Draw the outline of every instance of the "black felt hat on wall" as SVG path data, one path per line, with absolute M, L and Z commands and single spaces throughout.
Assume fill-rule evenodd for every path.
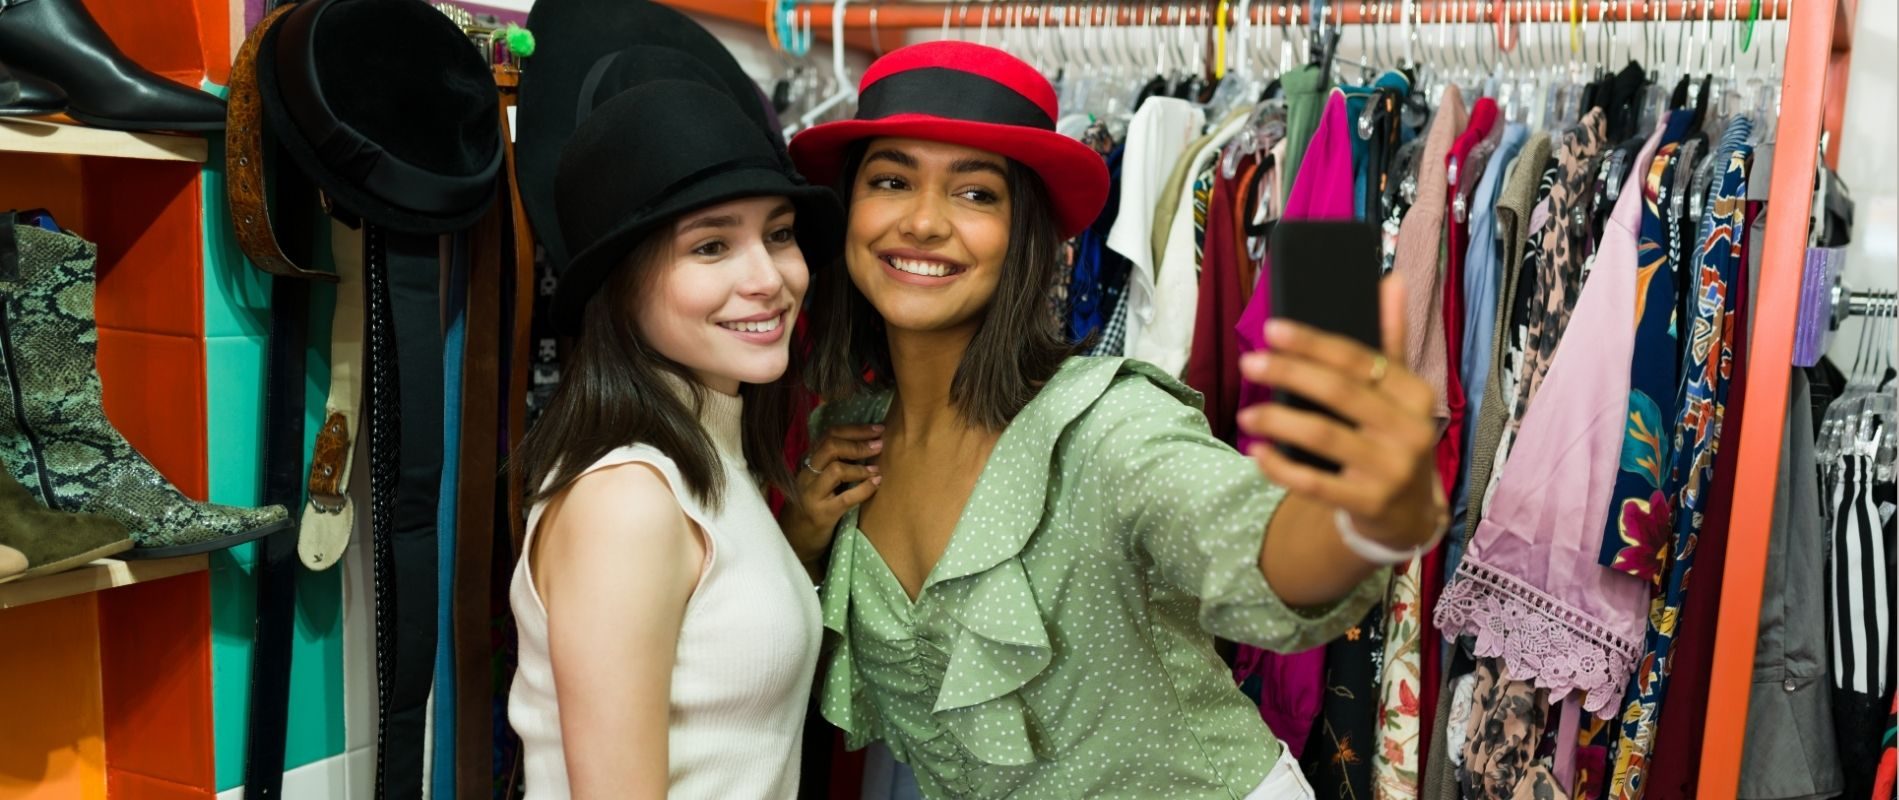
M 621 90 L 655 78 L 677 78 L 696 81 L 724 93 L 744 119 L 755 125 L 790 169 L 783 141 L 758 89 L 716 37 L 679 11 L 645 0 L 537 0 L 530 13 L 527 26 L 536 39 L 535 53 L 524 62 L 516 124 L 516 169 L 524 208 L 551 264 L 558 270 L 580 249 L 563 236 L 555 207 L 555 181 L 562 150 L 584 117 Z M 691 131 L 692 113 L 670 121 L 677 131 Z
M 267 130 L 333 202 L 370 221 L 395 230 L 420 234 L 446 233 L 467 228 L 488 208 L 502 161 L 497 92 L 491 70 L 458 27 L 434 7 L 416 0 L 306 0 L 265 33 L 256 62 L 257 83 Z
M 832 190 L 809 184 L 789 168 L 780 149 L 722 89 L 700 81 L 661 79 L 644 81 L 612 94 L 577 127 L 560 156 L 555 187 L 556 209 L 564 241 L 576 252 L 560 270 L 554 322 L 567 333 L 577 331 L 586 304 L 640 239 L 683 214 L 728 201 L 756 197 L 786 197 L 796 206 L 796 238 L 808 264 L 824 263 L 835 257 L 842 243 L 843 210 Z

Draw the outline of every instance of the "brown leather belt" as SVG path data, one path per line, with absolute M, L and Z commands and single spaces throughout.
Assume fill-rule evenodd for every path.
M 509 202 L 510 172 L 504 167 L 496 201 L 470 232 L 463 355 L 452 624 L 456 696 L 456 794 L 463 798 L 487 798 L 493 791 L 493 678 L 490 627 L 494 618 L 496 533 L 512 529 L 497 513 L 503 399 L 503 281 L 515 252 L 507 240 L 518 206 Z M 501 123 L 504 137 L 508 131 L 507 110 L 514 102 L 514 72 L 499 66 L 495 71 L 501 90 Z
M 509 314 L 510 346 L 509 369 L 505 412 L 507 431 L 506 454 L 513 454 L 524 437 L 528 419 L 527 398 L 533 366 L 533 314 L 538 290 L 536 278 L 535 240 L 523 201 L 518 177 L 514 133 L 510 124 L 503 139 L 505 161 L 502 173 L 512 214 L 512 307 Z M 525 528 L 526 510 L 522 504 L 523 493 L 511 475 L 508 479 L 508 521 L 512 535 L 512 551 L 517 557 L 521 554 L 526 532 Z M 518 93 L 510 89 L 503 97 L 518 97 Z
M 273 275 L 330 282 L 339 280 L 333 273 L 302 268 L 283 252 L 275 234 L 266 193 L 265 166 L 266 144 L 262 107 L 255 65 L 260 44 L 271 27 L 296 5 L 286 4 L 269 13 L 256 27 L 241 46 L 231 73 L 227 102 L 228 106 L 226 169 L 228 203 L 240 248 L 255 266 Z M 280 180 L 294 172 L 294 167 L 280 170 Z

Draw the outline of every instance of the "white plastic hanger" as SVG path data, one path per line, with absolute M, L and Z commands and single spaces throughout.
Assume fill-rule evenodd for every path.
M 845 10 L 849 0 L 835 0 L 832 15 L 832 51 L 833 71 L 836 87 L 832 94 L 808 110 L 795 125 L 787 126 L 784 132 L 785 137 L 789 138 L 800 129 L 812 127 L 828 112 L 846 102 L 856 102 L 857 90 L 846 69 L 844 28 Z

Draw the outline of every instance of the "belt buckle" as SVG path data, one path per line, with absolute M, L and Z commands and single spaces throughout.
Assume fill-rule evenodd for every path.
M 343 511 L 347 503 L 344 484 L 351 447 L 351 441 L 348 421 L 341 412 L 331 412 L 319 432 L 315 445 L 307 486 L 311 507 L 321 513 L 335 514 Z

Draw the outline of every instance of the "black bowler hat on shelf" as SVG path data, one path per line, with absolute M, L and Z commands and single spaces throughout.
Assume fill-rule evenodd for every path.
M 256 63 L 256 77 L 266 130 L 334 203 L 370 221 L 394 230 L 422 234 L 446 233 L 467 228 L 488 208 L 503 157 L 497 116 L 499 100 L 491 70 L 458 27 L 432 6 L 412 0 L 305 0 L 262 35 Z
M 721 88 L 694 80 L 659 79 L 642 82 L 612 94 L 577 127 L 560 154 L 554 196 L 561 234 L 575 255 L 560 269 L 555 306 L 555 324 L 569 332 L 577 331 L 586 304 L 640 239 L 681 215 L 728 201 L 756 197 L 784 196 L 795 205 L 797 241 L 808 263 L 823 263 L 835 257 L 842 244 L 843 211 L 830 188 L 808 184 L 792 170 L 774 140 Z
M 535 53 L 524 61 L 516 123 L 516 171 L 524 208 L 550 263 L 559 270 L 580 248 L 564 237 L 556 212 L 555 181 L 562 150 L 587 114 L 621 90 L 658 77 L 694 80 L 725 93 L 744 119 L 757 128 L 782 158 L 783 141 L 757 87 L 717 38 L 680 12 L 647 0 L 538 0 L 530 12 L 527 25 L 536 42 Z M 690 110 L 669 121 L 676 133 L 692 130 L 696 116 Z M 629 148 L 622 157 L 638 154 Z
M 1071 237 L 1093 223 L 1105 204 L 1110 185 L 1104 159 L 1090 148 L 1056 130 L 1057 98 L 1050 82 L 1030 65 L 995 47 L 953 40 L 921 43 L 894 50 L 870 66 L 861 81 L 855 118 L 822 124 L 795 135 L 789 149 L 799 169 L 813 181 L 830 184 L 840 175 L 851 143 L 878 137 L 914 138 L 962 145 L 1006 156 L 1036 173 L 1047 187 L 1054 217 L 1064 236 Z

